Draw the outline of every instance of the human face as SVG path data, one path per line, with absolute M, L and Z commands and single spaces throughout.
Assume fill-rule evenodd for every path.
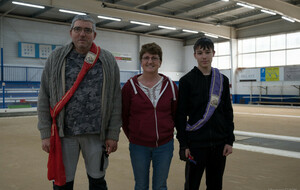
M 155 55 L 151 54 L 146 52 L 142 57 L 141 61 L 141 65 L 143 69 L 143 72 L 148 73 L 158 73 L 158 70 L 161 64 L 161 62 L 160 58 L 157 54 Z
M 70 35 L 72 39 L 72 41 L 75 47 L 75 49 L 78 53 L 85 54 L 88 52 L 96 36 L 96 32 L 92 31 L 91 33 L 86 32 L 90 29 L 92 29 L 92 23 L 88 21 L 78 20 L 74 23 L 74 24 L 73 28 L 70 30 Z M 81 27 L 81 30 L 75 30 L 78 29 L 80 29 Z
M 200 47 L 199 46 L 196 50 L 195 49 L 194 56 L 198 63 L 198 68 L 201 69 L 209 69 L 211 68 L 211 64 L 215 53 L 216 52 L 211 49 L 212 48 L 208 49 L 204 49 Z

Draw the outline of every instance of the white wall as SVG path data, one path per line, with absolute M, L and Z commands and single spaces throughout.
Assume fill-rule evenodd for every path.
M 44 59 L 20 58 L 18 56 L 18 42 L 44 43 L 45 44 L 61 45 L 65 44 L 70 41 L 69 30 L 70 27 L 64 25 L 60 25 L 38 22 L 17 19 L 7 18 L 5 17 L 3 20 L 3 52 L 4 56 L 3 60 L 5 65 L 31 66 L 43 66 L 46 60 Z
M 198 65 L 196 59 L 195 60 L 193 53 L 194 55 L 193 45 L 189 45 L 191 46 L 185 46 L 184 49 L 185 54 L 184 57 L 184 67 L 183 71 L 187 73 L 188 72 L 193 68 L 193 67 Z
M 160 69 L 158 70 L 161 72 L 179 72 L 183 70 L 184 69 L 183 64 L 183 62 L 184 52 L 182 51 L 183 47 L 183 42 L 181 41 L 170 40 L 166 39 L 158 38 L 154 38 L 141 36 L 140 41 L 140 46 L 144 45 L 142 44 L 150 43 L 154 42 L 161 46 L 163 53 L 162 64 Z
M 101 31 L 97 30 L 97 35 L 95 41 L 96 44 L 105 49 L 110 51 L 112 53 L 128 54 L 131 56 L 132 60 L 131 62 L 122 62 L 118 64 L 121 71 L 122 70 L 139 70 L 138 57 L 137 58 L 138 52 L 138 37 L 139 36 L 120 33 L 104 31 Z
M 62 45 L 69 43 L 71 39 L 69 35 L 70 26 L 47 23 L 25 20 L 10 18 L 3 18 L 3 23 L 4 65 L 31 66 L 44 66 L 46 59 L 26 58 L 22 58 L 18 57 L 18 42 L 26 42 L 43 44 Z M 159 38 L 148 37 L 130 34 L 121 33 L 101 30 L 97 30 L 97 36 L 94 42 L 102 48 L 114 53 L 130 55 L 133 61 L 118 63 L 120 70 L 140 70 L 139 55 L 140 48 L 143 44 L 154 42 L 161 46 L 163 53 L 163 62 L 159 72 L 167 72 L 176 77 L 171 77 L 174 81 L 178 74 L 184 69 L 183 60 L 184 54 L 182 41 Z
M 132 61 L 119 63 L 120 70 L 140 70 L 139 55 L 140 48 L 143 44 L 155 42 L 161 46 L 163 51 L 163 62 L 159 72 L 163 73 L 177 81 L 185 74 L 198 64 L 197 63 L 193 55 L 193 45 L 185 46 L 182 41 L 150 37 L 107 31 L 97 30 L 97 36 L 95 40 L 96 44 L 114 53 L 127 54 L 131 56 Z M 63 45 L 71 41 L 69 34 L 70 26 L 47 23 L 3 17 L 3 35 L 4 65 L 33 66 L 44 66 L 46 59 L 24 58 L 18 58 L 18 42 L 27 42 L 44 44 Z M 268 90 L 268 94 L 276 94 L 299 95 L 299 90 L 291 85 L 299 85 L 300 81 L 284 81 L 281 74 L 280 82 L 261 82 L 258 80 L 255 82 L 243 82 L 237 81 L 237 89 L 236 94 L 250 94 L 252 85 L 252 93 L 256 94 L 260 92 L 260 85 L 269 85 Z M 232 79 L 229 70 L 221 70 L 231 81 Z M 245 69 L 248 73 L 252 73 L 251 69 Z M 284 67 L 280 67 L 280 71 L 281 73 Z

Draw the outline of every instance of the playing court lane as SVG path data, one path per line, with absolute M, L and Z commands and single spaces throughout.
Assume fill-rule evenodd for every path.
M 300 109 L 297 107 L 283 107 L 265 106 L 233 105 L 234 115 L 235 130 L 238 131 L 252 132 L 268 134 L 273 135 L 278 135 L 296 137 L 300 137 L 300 117 L 299 119 L 300 113 Z
M 51 183 L 47 180 L 46 173 L 47 154 L 42 151 L 38 132 L 36 128 L 37 120 L 37 116 L 27 116 L 25 117 L 20 117 L 0 118 L 0 164 L 1 168 L 0 175 L 0 190 L 4 189 L 15 190 L 32 189 L 30 190 L 51 189 Z M 232 155 L 228 157 L 227 166 L 224 177 L 224 190 L 251 190 L 255 189 L 262 190 L 291 188 L 300 189 L 299 174 L 300 176 L 300 159 L 242 150 L 235 147 Z M 128 190 L 133 189 L 134 183 L 128 148 L 128 141 L 122 131 L 121 132 L 118 151 L 110 156 L 110 165 L 107 174 L 107 180 L 110 190 Z M 300 132 L 297 132 L 299 125 L 292 122 L 299 122 L 299 119 L 289 118 L 288 122 L 284 121 L 282 126 L 276 126 L 277 120 L 274 123 L 274 118 L 263 116 L 258 116 L 243 114 L 235 114 L 235 121 L 236 130 L 240 131 L 270 134 L 275 135 L 299 137 Z M 182 190 L 184 181 L 184 162 L 180 161 L 178 155 L 178 142 L 175 141 L 174 149 L 175 148 L 168 181 L 168 186 L 170 190 Z M 288 115 L 286 114 L 295 115 L 294 111 L 286 108 L 275 111 L 269 109 L 257 108 L 257 112 L 252 111 L 253 107 L 241 106 L 234 106 L 234 110 L 247 113 L 259 113 L 262 109 L 262 113 Z M 87 182 L 83 159 L 81 157 L 78 167 L 75 183 L 75 189 L 87 189 Z M 204 178 L 200 190 L 205 190 Z M 281 120 L 287 118 L 279 117 L 275 117 Z M 250 123 L 256 124 L 251 126 Z

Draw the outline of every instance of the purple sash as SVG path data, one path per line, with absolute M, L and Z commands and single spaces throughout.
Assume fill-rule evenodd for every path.
M 217 68 L 212 68 L 212 77 L 211 82 L 209 95 L 210 95 L 208 104 L 207 105 L 205 112 L 202 119 L 201 119 L 193 125 L 192 126 L 187 123 L 186 130 L 187 131 L 194 131 L 199 129 L 210 119 L 221 100 L 221 96 L 223 88 L 223 76 L 219 71 Z

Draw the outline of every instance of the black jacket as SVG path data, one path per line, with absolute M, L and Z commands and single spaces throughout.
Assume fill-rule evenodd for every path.
M 195 131 L 186 131 L 187 118 L 189 124 L 192 125 L 202 118 L 209 100 L 209 92 L 211 80 L 211 75 L 205 77 L 202 73 L 196 66 L 191 71 L 181 78 L 179 82 L 179 92 L 176 122 L 177 136 L 181 147 L 190 148 L 209 147 L 224 144 L 232 145 L 235 139 L 233 132 L 234 128 L 233 117 L 233 112 L 230 95 L 229 85 L 229 81 L 227 77 L 223 75 L 223 91 L 221 97 L 221 101 L 214 113 L 207 123 L 201 128 Z

